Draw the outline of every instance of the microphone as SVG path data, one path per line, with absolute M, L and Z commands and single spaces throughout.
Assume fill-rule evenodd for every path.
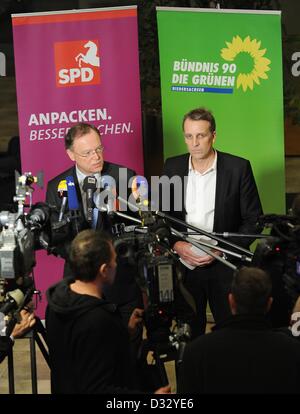
M 22 291 L 20 289 L 16 289 L 7 293 L 6 298 L 3 304 L 0 308 L 0 313 L 7 315 L 12 309 L 16 309 L 22 304 L 24 299 L 24 295 Z
M 215 232 L 211 232 L 211 235 L 225 238 L 239 237 L 240 238 L 254 238 L 252 239 L 265 238 L 269 236 L 265 234 L 258 234 L 260 233 L 254 234 L 245 234 L 241 233 L 225 232 L 221 233 Z M 193 235 L 198 234 L 196 233 L 191 232 L 187 232 L 184 234 Z
M 58 186 L 58 190 L 57 188 L 59 198 L 62 198 L 62 202 L 59 214 L 58 222 L 61 222 L 63 218 L 64 213 L 66 208 L 67 202 L 67 196 L 68 192 L 67 181 L 65 180 L 61 180 Z
M 93 208 L 94 204 L 93 199 L 93 195 L 97 188 L 97 179 L 93 176 L 86 176 L 83 182 L 83 190 L 86 194 L 87 195 L 86 199 L 87 213 L 87 221 L 91 224 L 93 220 Z
M 76 214 L 78 213 L 80 209 L 77 194 L 76 187 L 75 185 L 73 176 L 67 176 L 66 179 L 67 185 L 68 203 L 68 207 L 70 211 L 71 217 L 73 216 L 74 219 L 75 231 L 77 233 L 79 232 L 79 228 L 77 220 L 78 215 Z
M 69 210 L 79 210 L 79 204 L 76 189 L 73 176 L 70 176 L 66 177 L 67 186 L 68 202 L 68 206 Z

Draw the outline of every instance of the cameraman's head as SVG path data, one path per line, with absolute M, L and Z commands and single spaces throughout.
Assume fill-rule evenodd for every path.
M 231 287 L 231 292 L 229 295 L 229 302 L 232 314 L 262 315 L 267 313 L 271 306 L 272 302 L 271 292 L 272 288 L 271 280 L 268 274 L 264 271 L 258 268 L 252 267 L 242 267 L 235 273 Z
M 87 282 L 95 281 L 98 276 L 100 276 L 103 283 L 113 284 L 116 268 L 116 254 L 109 236 L 102 232 L 89 229 L 81 232 L 75 237 L 71 245 L 70 258 L 70 265 L 76 280 Z

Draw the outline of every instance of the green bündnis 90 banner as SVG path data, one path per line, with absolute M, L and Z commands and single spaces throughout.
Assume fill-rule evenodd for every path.
M 267 12 L 207 9 L 163 8 L 159 7 L 157 11 L 160 61 L 164 142 L 164 158 L 186 152 L 181 124 L 183 115 L 192 109 L 203 106 L 212 111 L 216 119 L 217 127 L 216 149 L 249 159 L 253 169 L 265 213 L 283 213 L 285 209 L 284 140 L 283 131 L 283 96 L 282 73 L 281 32 L 281 19 L 280 12 Z

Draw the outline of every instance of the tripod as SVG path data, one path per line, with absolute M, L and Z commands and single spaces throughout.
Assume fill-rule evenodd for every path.
M 143 341 L 141 349 L 140 360 L 145 365 L 142 365 L 143 369 L 146 374 L 146 379 L 144 376 L 142 381 L 147 384 L 148 388 L 153 391 L 163 386 L 167 385 L 169 381 L 165 366 L 165 362 L 174 361 L 175 363 L 175 376 L 177 381 L 179 368 L 182 360 L 185 347 L 190 338 L 190 329 L 188 324 L 180 322 L 178 322 L 175 332 L 168 331 L 164 328 L 159 331 L 149 332 L 148 338 Z M 147 363 L 147 357 L 150 351 L 155 364 L 149 366 Z
M 49 366 L 49 356 L 44 344 L 39 335 L 40 334 L 47 345 L 46 332 L 44 327 L 40 319 L 37 316 L 35 325 L 31 328 L 29 332 L 19 339 L 28 338 L 30 342 L 30 354 L 31 372 L 32 394 L 37 394 L 37 375 L 36 352 L 36 348 L 35 343 L 37 343 L 42 354 L 48 366 Z M 8 360 L 8 374 L 9 394 L 15 394 L 14 366 L 13 353 L 13 347 L 11 347 L 9 351 L 7 356 Z

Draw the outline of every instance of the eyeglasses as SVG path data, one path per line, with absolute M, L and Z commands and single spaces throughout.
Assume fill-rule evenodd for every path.
M 82 154 L 76 153 L 78 152 L 73 151 L 74 153 L 84 158 L 91 158 L 94 154 L 101 155 L 102 155 L 104 148 L 103 146 L 100 146 L 96 148 L 97 149 L 86 151 L 86 152 Z

